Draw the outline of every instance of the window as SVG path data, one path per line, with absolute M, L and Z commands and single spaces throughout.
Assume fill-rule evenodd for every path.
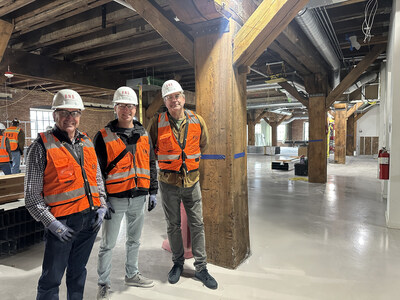
M 47 109 L 41 109 L 31 108 L 30 111 L 31 133 L 32 138 L 36 138 L 37 134 L 45 131 L 47 126 L 53 126 L 54 124 L 52 113 L 54 111 Z
M 284 124 L 277 126 L 277 140 L 280 141 L 285 141 L 286 137 L 286 125 Z
M 303 131 L 304 140 L 307 141 L 309 140 L 309 122 L 304 122 L 304 128 L 303 126 L 304 133 Z

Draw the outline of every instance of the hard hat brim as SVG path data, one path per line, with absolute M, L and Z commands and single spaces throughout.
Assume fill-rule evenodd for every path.
M 59 109 L 78 109 L 82 111 L 86 109 L 83 107 L 78 107 L 73 105 L 63 104 L 65 105 L 61 105 L 54 107 L 56 106 L 52 106 L 53 111 L 54 110 Z

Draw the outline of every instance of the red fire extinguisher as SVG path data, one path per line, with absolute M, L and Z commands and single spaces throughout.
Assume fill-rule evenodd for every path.
M 390 179 L 389 178 L 389 163 L 390 155 L 388 151 L 387 151 L 385 147 L 383 147 L 383 148 L 379 150 L 378 158 L 379 170 L 379 179 L 386 180 Z

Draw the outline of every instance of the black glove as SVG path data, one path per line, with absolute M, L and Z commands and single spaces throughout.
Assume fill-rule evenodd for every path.
M 157 203 L 156 194 L 152 194 L 149 196 L 148 203 L 148 211 L 150 211 L 155 208 Z
M 53 233 L 59 240 L 63 242 L 70 241 L 74 233 L 74 230 L 60 222 L 59 220 L 54 220 L 48 225 L 47 229 Z
M 111 213 L 115 213 L 115 211 L 112 206 L 110 202 L 108 200 L 106 203 L 107 207 L 107 209 L 106 213 L 104 217 L 104 219 L 109 220 L 113 217 L 112 216 Z

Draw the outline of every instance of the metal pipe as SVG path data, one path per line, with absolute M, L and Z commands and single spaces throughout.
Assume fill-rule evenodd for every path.
M 312 12 L 312 10 L 305 8 L 300 11 L 295 18 L 298 23 L 307 36 L 313 44 L 318 50 L 327 62 L 331 67 L 333 71 L 333 80 L 332 85 L 334 89 L 340 82 L 340 63 L 325 33 L 317 21 Z
M 299 102 L 292 102 L 290 103 L 268 103 L 251 105 L 247 105 L 247 109 L 267 108 L 282 108 L 289 107 L 294 108 L 294 107 L 298 108 L 302 108 L 305 107 L 304 105 Z

